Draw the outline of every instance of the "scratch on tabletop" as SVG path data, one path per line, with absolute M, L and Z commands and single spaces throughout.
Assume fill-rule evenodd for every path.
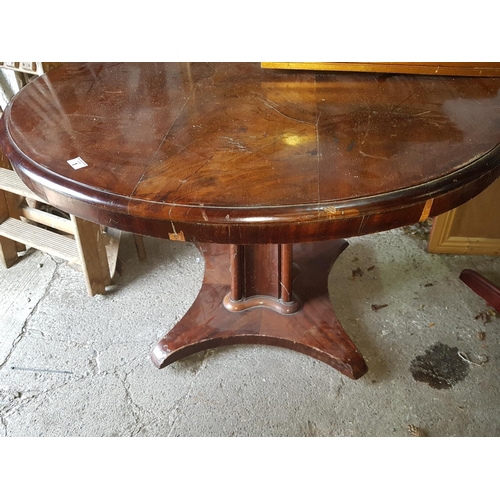
M 301 123 L 312 125 L 313 123 L 295 118 L 292 117 L 285 114 L 280 111 L 275 107 L 277 104 L 264 98 L 265 97 L 258 96 L 259 100 L 260 100 L 267 106 L 275 111 L 282 116 L 288 119 Z
M 366 153 L 361 150 L 359 150 L 359 152 L 362 156 L 367 157 L 373 158 L 375 159 L 388 160 L 388 158 L 383 156 L 381 156 L 371 155 Z

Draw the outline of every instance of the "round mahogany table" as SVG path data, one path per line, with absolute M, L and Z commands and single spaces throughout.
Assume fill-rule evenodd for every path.
M 368 370 L 362 357 L 337 320 L 328 295 L 327 283 L 330 266 L 347 245 L 346 238 L 416 223 L 456 207 L 479 193 L 500 175 L 500 79 L 317 72 L 261 69 L 260 64 L 97 63 L 89 64 L 65 64 L 36 79 L 17 94 L 4 113 L 0 126 L 1 146 L 23 181 L 46 202 L 82 218 L 134 233 L 197 243 L 205 258 L 205 275 L 201 291 L 187 314 L 157 345 L 151 357 L 160 368 L 182 357 L 214 346 L 243 343 L 269 344 L 286 347 L 320 359 L 353 379 L 361 376 Z

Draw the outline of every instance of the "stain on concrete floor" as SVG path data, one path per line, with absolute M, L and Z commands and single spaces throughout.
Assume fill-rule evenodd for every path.
M 410 370 L 414 379 L 420 382 L 424 382 L 436 389 L 449 389 L 457 383 L 465 379 L 469 372 L 469 364 L 459 356 L 458 348 L 453 348 L 447 345 L 438 342 L 425 351 L 425 355 L 417 356 L 411 363 Z

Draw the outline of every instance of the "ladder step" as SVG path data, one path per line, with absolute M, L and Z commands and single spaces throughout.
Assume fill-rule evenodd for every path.
M 23 182 L 20 178 L 15 171 L 8 169 L 4 168 L 0 168 L 0 190 L 4 190 L 45 203 L 45 201 L 30 190 Z
M 40 210 L 28 206 L 23 203 L 19 208 L 20 215 L 29 220 L 60 231 L 74 235 L 75 233 L 75 228 L 74 224 L 71 220 Z
M 80 259 L 76 243 L 72 238 L 60 235 L 14 218 L 9 218 L 0 224 L 0 235 L 13 240 L 17 241 L 26 245 L 51 254 L 74 263 L 80 263 Z

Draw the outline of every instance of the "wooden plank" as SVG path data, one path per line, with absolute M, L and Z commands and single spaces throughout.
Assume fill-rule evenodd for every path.
M 15 241 L 0 235 L 0 260 L 6 268 L 11 267 L 18 259 L 17 250 Z M 0 223 L 2 223 L 9 218 L 9 214 L 7 201 L 4 192 L 0 190 Z
M 115 272 L 121 273 L 119 259 L 118 255 L 119 251 L 121 236 L 121 231 L 113 228 L 105 227 L 101 227 L 101 235 L 104 239 L 108 263 L 110 277 L 113 278 Z
M 7 207 L 9 216 L 13 218 L 20 219 L 20 210 L 19 206 L 25 199 L 24 197 L 8 191 L 4 191 L 5 199 L 7 203 Z M 26 250 L 26 246 L 18 241 L 16 239 L 16 246 L 17 252 L 21 252 Z
M 80 263 L 80 259 L 76 244 L 72 238 L 60 235 L 25 222 L 13 218 L 9 218 L 0 224 L 0 236 L 18 241 L 26 245 L 59 257 L 74 263 Z
M 261 67 L 269 69 L 279 69 L 302 70 L 325 71 L 368 72 L 415 74 L 446 76 L 467 76 L 496 77 L 500 76 L 500 63 L 496 62 L 381 62 L 262 62 Z
M 2 195 L 7 204 L 7 209 L 0 218 L 0 220 L 4 220 L 9 216 L 18 217 L 18 205 L 20 200 L 18 196 L 10 191 L 10 189 L 6 189 L 3 195 Z M 17 252 L 24 251 L 26 250 L 25 246 L 18 242 L 14 242 L 16 249 L 16 256 L 14 259 L 14 254 L 9 250 L 7 250 L 7 246 L 12 246 L 12 243 L 7 242 L 4 237 L 2 240 L 2 250 L 0 250 L 3 255 L 2 260 L 7 267 L 10 267 L 17 259 Z M 9 161 L 1 149 L 0 150 L 0 178 L 12 178 L 17 175 L 13 172 Z M 5 260 L 6 255 L 8 255 L 7 260 Z M 0 185 L 0 191 L 3 189 Z
M 85 278 L 89 295 L 92 296 L 96 294 L 105 294 L 105 287 L 111 283 L 110 271 L 105 246 L 105 239 L 102 233 L 100 225 L 79 218 L 71 215 L 71 219 L 76 228 L 75 237 L 80 257 L 80 262 Z
M 75 231 L 75 227 L 71 220 L 37 209 L 24 205 L 20 207 L 20 215 L 31 221 L 36 222 L 60 231 L 74 235 Z
M 11 166 L 9 161 L 3 152 L 2 148 L 1 150 L 0 148 L 0 168 L 7 169 L 11 170 Z M 2 115 L 2 113 L 0 109 L 0 118 Z
M 139 260 L 141 261 L 145 261 L 147 260 L 147 256 L 143 238 L 141 235 L 134 234 L 134 241 Z

